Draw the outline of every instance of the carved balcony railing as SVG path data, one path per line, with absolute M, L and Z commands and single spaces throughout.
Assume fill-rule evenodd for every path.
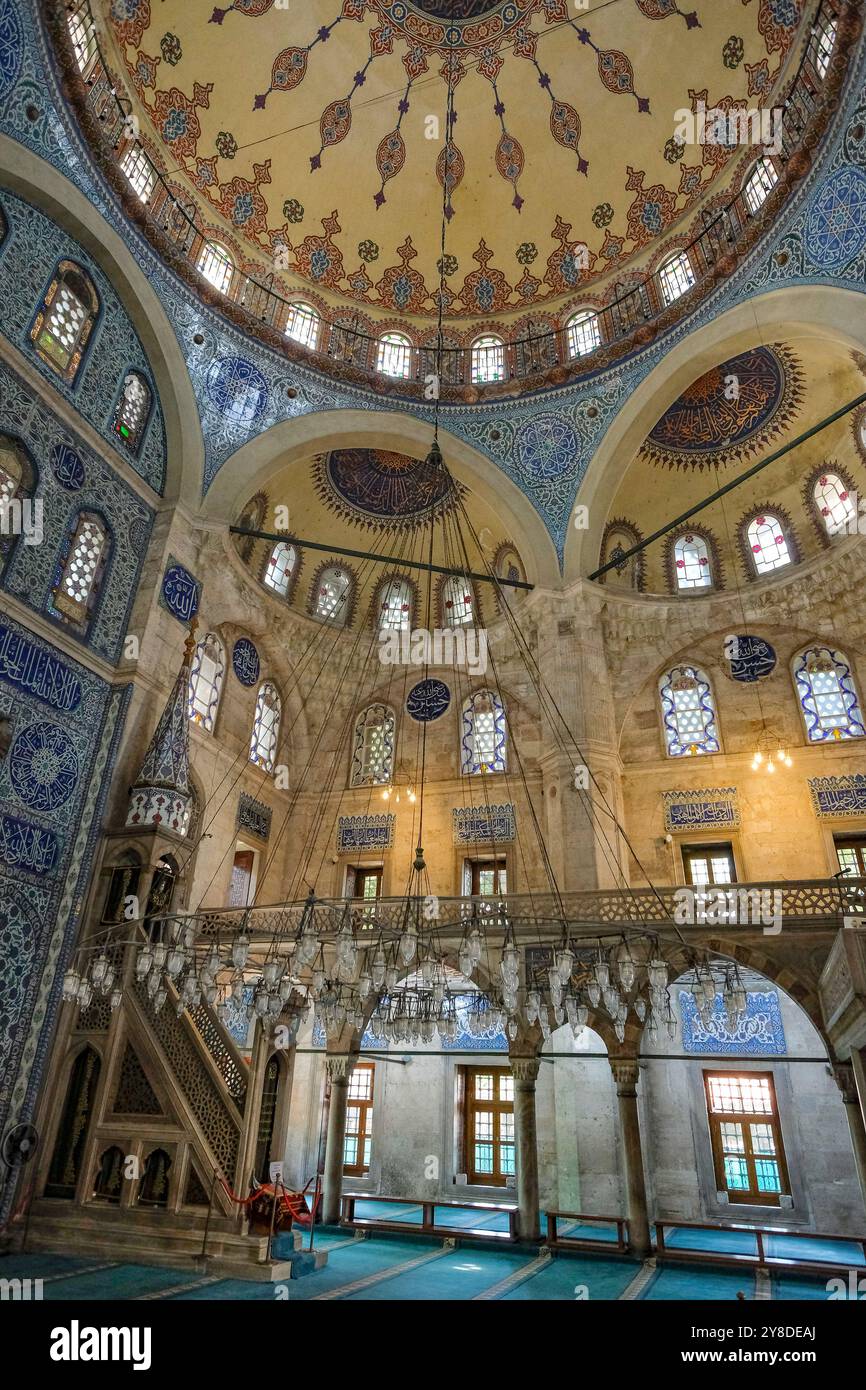
M 203 1003 L 188 1011 L 199 1037 L 224 1081 L 227 1089 L 241 1112 L 245 1109 L 247 1093 L 248 1069 L 238 1050 L 209 1007 Z
M 837 878 L 814 880 L 737 883 L 701 889 L 679 887 L 620 889 L 561 893 L 508 894 L 498 897 L 383 898 L 360 906 L 355 899 L 317 899 L 259 907 L 206 910 L 164 921 L 195 930 L 196 937 L 227 943 L 243 932 L 253 945 L 286 944 L 306 929 L 327 940 L 351 924 L 361 937 L 397 937 L 411 924 L 421 937 L 458 938 L 475 922 L 485 933 L 497 939 L 508 925 L 517 937 L 532 941 L 557 940 L 565 924 L 572 936 L 591 938 L 641 932 L 667 934 L 679 927 L 683 933 L 719 928 L 749 931 L 763 927 L 762 913 L 777 913 L 784 929 L 838 929 L 850 924 L 866 924 L 866 878 Z M 727 892 L 727 904 L 718 896 Z
M 601 304 L 580 304 L 595 313 L 598 345 L 579 356 L 570 351 L 567 320 L 548 330 L 503 341 L 497 380 L 480 380 L 472 345 L 444 347 L 437 361 L 436 347 L 408 324 L 399 378 L 377 371 L 379 339 L 357 327 L 358 318 L 345 310 L 337 322 L 320 315 L 314 349 L 289 339 L 286 330 L 292 305 L 303 298 L 300 292 L 290 299 L 263 270 L 261 278 L 227 262 L 225 288 L 221 292 L 201 273 L 200 264 L 212 244 L 195 204 L 179 199 L 139 139 L 129 99 L 118 90 L 101 48 L 90 0 L 72 0 L 52 7 L 49 20 L 85 134 L 134 221 L 140 224 L 165 261 L 229 318 L 289 358 L 322 369 L 339 378 L 376 387 L 377 392 L 423 399 L 430 374 L 438 374 L 442 400 L 465 401 L 557 384 L 609 364 L 650 341 L 731 274 L 737 262 L 775 220 L 793 185 L 809 171 L 817 144 L 837 104 L 853 43 L 860 33 L 862 0 L 818 0 L 796 72 L 779 97 L 783 114 L 778 151 L 772 151 L 773 184 L 761 203 L 742 186 L 723 206 L 703 216 L 703 225 L 684 248 L 693 282 L 677 300 L 669 299 L 657 268 Z

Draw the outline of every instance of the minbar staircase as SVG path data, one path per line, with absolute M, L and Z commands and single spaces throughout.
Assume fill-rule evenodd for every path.
M 26 1248 L 85 1255 L 110 1262 L 147 1263 L 245 1279 L 280 1282 L 303 1275 L 327 1262 L 325 1253 L 302 1251 L 302 1231 L 283 1232 L 276 1238 L 249 1233 L 245 1208 L 234 1203 L 226 1188 L 240 1195 L 249 1193 L 259 1118 L 257 1067 L 261 1039 L 249 1065 L 208 1005 L 177 1015 L 177 996 L 171 991 L 162 1009 L 156 1012 L 143 982 L 137 981 L 127 960 L 126 984 L 121 1005 L 113 1015 L 101 999 L 79 1012 L 59 1044 L 55 1084 L 45 1101 L 45 1149 L 26 1226 Z M 99 1056 L 99 1080 L 90 1099 L 86 1144 L 76 1167 L 73 1200 L 53 1194 L 51 1156 L 57 1135 L 48 1122 L 62 1111 L 75 1059 L 87 1047 Z M 171 1160 L 159 1204 L 148 1200 L 142 1173 L 149 1155 L 161 1150 Z M 105 1154 L 113 1149 L 134 1162 L 132 1181 L 126 1176 L 108 1192 L 99 1187 Z

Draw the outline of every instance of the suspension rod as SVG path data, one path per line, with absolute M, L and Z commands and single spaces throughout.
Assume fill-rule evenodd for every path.
M 853 410 L 866 403 L 865 392 L 772 454 L 695 505 L 616 558 L 607 562 L 588 576 L 589 581 L 597 579 L 611 570 L 620 567 L 628 560 L 758 473 L 772 463 L 780 459 Z
M 400 569 L 407 568 L 470 579 L 528 591 L 533 590 L 535 586 L 525 581 L 511 579 L 402 558 L 384 555 L 301 539 L 286 533 L 270 533 L 255 529 L 238 526 L 229 526 L 230 533 L 275 542 L 281 541 L 331 554 L 338 554 L 355 558 L 373 560 L 379 563 L 392 565 Z

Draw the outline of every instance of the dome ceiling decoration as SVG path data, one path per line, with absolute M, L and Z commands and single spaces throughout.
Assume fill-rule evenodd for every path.
M 786 345 L 758 347 L 719 364 L 692 383 L 666 411 L 648 437 L 642 451 L 644 458 L 656 466 L 700 468 L 740 460 L 768 447 L 794 419 L 803 401 L 803 374 L 797 357 Z
M 477 317 L 568 295 L 651 248 L 711 191 L 733 154 L 717 145 L 685 147 L 674 140 L 674 113 L 698 104 L 744 109 L 766 104 L 797 32 L 803 6 L 796 0 L 697 0 L 690 10 L 670 0 L 625 0 L 575 15 L 570 0 L 311 0 L 284 8 L 269 0 L 241 0 L 215 9 L 183 0 L 104 0 L 103 12 L 139 103 L 143 136 L 171 178 L 183 174 L 199 198 L 206 223 L 216 229 L 223 218 L 246 253 L 278 259 L 285 278 L 388 311 L 428 315 L 435 313 L 441 253 L 438 212 L 443 181 L 447 186 L 449 219 L 445 296 L 448 315 Z M 448 79 L 454 86 L 455 121 L 443 129 Z
M 317 493 L 329 512 L 363 528 L 383 530 L 412 529 L 429 524 L 431 517 L 441 517 L 454 506 L 459 485 L 451 481 L 441 468 L 434 468 L 424 461 L 387 451 L 357 448 L 333 451 L 318 458 L 314 465 L 314 482 Z

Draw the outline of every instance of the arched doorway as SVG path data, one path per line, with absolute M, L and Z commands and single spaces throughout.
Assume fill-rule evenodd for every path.
M 56 1139 L 44 1195 L 50 1197 L 74 1200 L 81 1172 L 88 1132 L 94 1105 L 101 1067 L 100 1057 L 92 1047 L 85 1047 L 77 1056 L 72 1067 L 66 1098 Z

